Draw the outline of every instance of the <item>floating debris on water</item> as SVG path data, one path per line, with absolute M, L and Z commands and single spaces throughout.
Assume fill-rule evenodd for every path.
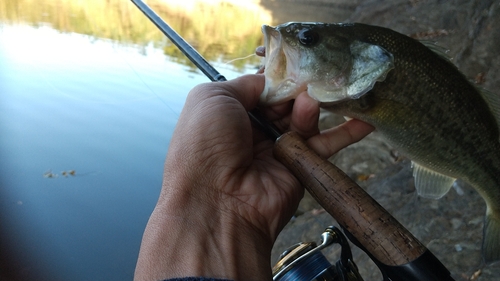
M 47 178 L 55 178 L 59 176 L 57 173 L 53 173 L 50 169 L 42 175 L 44 176 L 42 177 Z M 71 176 L 75 176 L 76 175 L 76 171 L 74 170 L 69 170 L 65 171 L 63 171 L 62 170 L 61 175 L 65 177 Z
M 53 173 L 51 172 L 53 171 L 49 170 L 43 174 L 43 177 L 46 178 L 54 178 L 58 176 L 58 175 Z

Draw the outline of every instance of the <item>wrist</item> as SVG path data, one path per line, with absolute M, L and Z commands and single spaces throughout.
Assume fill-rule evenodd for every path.
M 183 194 L 182 189 L 176 187 L 175 192 L 167 188 L 163 193 L 149 220 L 143 239 L 136 271 L 136 280 L 161 280 L 174 277 L 199 276 L 222 278 L 237 280 L 271 280 L 270 255 L 272 243 L 268 237 L 236 214 L 219 209 L 219 204 L 209 203 L 214 201 L 206 197 Z M 210 190 L 198 188 L 196 190 Z

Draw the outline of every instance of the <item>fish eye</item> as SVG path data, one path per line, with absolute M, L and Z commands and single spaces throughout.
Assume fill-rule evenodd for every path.
M 300 43 L 305 46 L 310 47 L 314 45 L 318 42 L 319 38 L 319 37 L 318 33 L 310 29 L 306 28 L 303 28 L 305 29 L 300 30 L 297 36 Z

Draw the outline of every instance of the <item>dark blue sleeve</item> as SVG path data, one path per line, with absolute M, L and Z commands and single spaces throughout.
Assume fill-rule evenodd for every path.
M 233 280 L 226 279 L 222 279 L 203 277 L 184 277 L 180 278 L 175 278 L 162 280 L 165 281 L 231 281 Z

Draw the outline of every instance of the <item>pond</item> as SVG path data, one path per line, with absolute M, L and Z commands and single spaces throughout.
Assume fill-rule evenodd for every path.
M 187 94 L 193 86 L 209 81 L 129 1 L 73 0 L 5 0 L 0 2 L 0 196 L 0 261 L 4 275 L 16 280 L 131 280 L 144 227 L 157 199 L 161 185 L 163 164 L 171 135 Z M 271 1 L 265 1 L 267 6 L 257 1 L 184 1 L 179 5 L 174 1 L 149 1 L 150 6 L 162 16 L 228 79 L 247 73 L 254 73 L 261 61 L 251 54 L 262 41 L 260 25 L 278 23 L 288 17 Z M 302 20 L 309 15 L 294 16 L 293 20 Z
M 194 85 L 210 81 L 128 0 L 23 0 L 0 0 L 0 154 L 0 279 L 19 280 L 131 280 L 144 228 L 160 192 L 164 160 L 172 133 L 188 92 Z M 261 25 L 294 20 L 301 21 L 340 20 L 355 8 L 357 0 L 336 10 L 336 20 L 320 6 L 306 10 L 307 3 L 291 6 L 266 0 L 228 1 L 176 0 L 156 0 L 146 2 L 228 79 L 256 71 L 261 60 L 252 55 L 256 47 L 262 44 Z

